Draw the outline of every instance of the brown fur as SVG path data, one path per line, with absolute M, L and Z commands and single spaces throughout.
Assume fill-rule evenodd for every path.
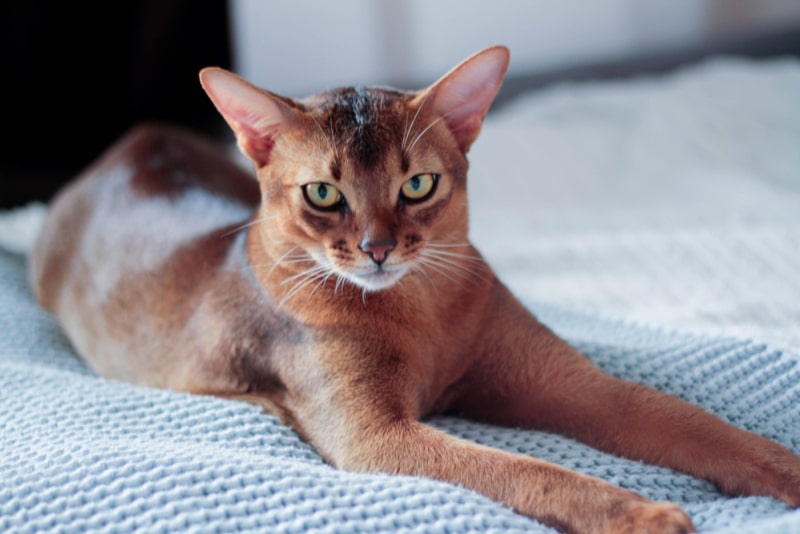
M 508 50 L 496 46 L 474 55 L 423 92 L 346 87 L 299 101 L 270 94 L 218 68 L 201 72 L 203 87 L 237 135 L 239 147 L 254 163 L 258 181 L 235 165 L 221 149 L 191 133 L 165 125 L 146 125 L 131 131 L 55 199 L 31 260 L 31 277 L 39 302 L 57 316 L 78 350 L 99 374 L 132 382 L 244 400 L 258 404 L 292 427 L 332 465 L 348 470 L 420 475 L 467 486 L 566 532 L 692 532 L 691 519 L 671 503 L 655 503 L 605 482 L 535 459 L 496 450 L 451 437 L 420 422 L 428 414 L 449 410 L 493 424 L 535 427 L 563 433 L 613 453 L 677 469 L 707 479 L 733 494 L 773 496 L 797 507 L 800 503 L 800 458 L 775 443 L 729 425 L 676 398 L 605 375 L 533 317 L 505 288 L 467 239 L 466 156 L 508 65 Z M 345 202 L 326 212 L 312 207 L 302 193 L 304 184 L 324 182 L 342 191 Z M 423 172 L 439 175 L 434 194 L 419 203 L 398 195 L 405 180 Z M 383 269 L 413 266 L 392 283 Z M 303 275 L 322 260 L 333 267 Z

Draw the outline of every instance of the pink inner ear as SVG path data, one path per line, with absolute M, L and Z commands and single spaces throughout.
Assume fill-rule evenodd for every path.
M 241 136 L 237 138 L 237 145 L 241 151 L 251 159 L 258 169 L 268 164 L 270 156 L 274 143 L 274 138 L 269 136 L 257 136 L 249 137 Z
M 508 50 L 500 46 L 479 53 L 459 65 L 433 86 L 434 112 L 442 116 L 456 138 L 461 148 L 466 152 L 479 134 L 483 119 L 501 86 L 508 66 L 509 59 Z
M 276 136 L 286 121 L 283 111 L 272 95 L 256 87 L 235 75 L 222 69 L 204 69 L 201 73 L 201 83 L 209 97 L 235 134 L 240 150 L 259 167 L 267 165 Z

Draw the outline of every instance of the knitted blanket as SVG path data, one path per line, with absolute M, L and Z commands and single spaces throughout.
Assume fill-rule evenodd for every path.
M 800 101 L 800 65 L 792 60 L 757 63 L 723 60 L 659 79 L 557 88 L 511 106 L 489 121 L 471 154 L 471 210 L 473 239 L 501 276 L 541 320 L 611 374 L 673 393 L 740 427 L 769 437 L 800 454 L 800 277 Z M 53 319 L 32 298 L 25 273 L 26 253 L 36 234 L 44 206 L 0 214 L 0 532 L 277 532 L 497 533 L 554 531 L 472 491 L 421 478 L 346 473 L 330 467 L 289 429 L 249 404 L 136 386 L 96 377 L 79 359 Z M 684 508 L 701 531 L 720 533 L 800 533 L 800 513 L 769 497 L 737 498 L 721 494 L 710 484 L 676 472 L 605 454 L 572 440 L 539 431 L 500 428 L 451 417 L 433 417 L 427 422 L 448 433 L 483 444 L 548 460 L 660 500 L 672 500 Z

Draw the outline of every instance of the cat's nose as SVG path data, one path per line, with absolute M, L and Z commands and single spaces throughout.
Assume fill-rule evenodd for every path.
M 387 258 L 389 254 L 396 246 L 396 241 L 392 239 L 385 239 L 387 240 L 375 241 L 371 241 L 365 240 L 359 245 L 359 249 L 368 254 L 373 261 L 379 265 L 381 265 Z

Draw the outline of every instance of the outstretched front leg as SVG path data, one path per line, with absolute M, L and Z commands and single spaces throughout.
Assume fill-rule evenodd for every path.
M 351 427 L 351 436 L 342 447 L 330 453 L 329 458 L 334 465 L 347 470 L 421 476 L 440 480 L 473 489 L 496 501 L 504 503 L 516 511 L 566 533 L 641 534 L 675 534 L 695 531 L 689 517 L 674 504 L 649 501 L 632 492 L 612 486 L 598 479 L 580 474 L 547 462 L 486 447 L 453 437 L 412 419 L 383 417 L 375 413 L 370 416 L 371 424 Z
M 279 399 L 263 397 L 259 392 L 228 396 L 250 401 L 277 415 L 289 424 L 333 466 L 350 471 L 422 476 L 470 488 L 561 531 L 572 533 L 622 534 L 628 533 L 675 534 L 695 531 L 686 513 L 673 504 L 651 502 L 634 493 L 547 462 L 490 448 L 451 436 L 417 420 L 414 412 L 412 371 L 398 362 L 401 358 L 377 341 L 374 350 L 353 359 L 350 363 L 339 360 L 335 367 L 325 364 L 335 358 L 325 358 L 324 352 L 341 353 L 348 348 L 329 341 L 323 346 L 317 347 L 315 360 L 303 363 L 302 357 L 292 359 L 298 374 L 303 373 L 302 384 L 289 385 Z
M 782 500 L 794 507 L 800 506 L 800 458 L 785 448 L 763 437 L 737 428 L 682 400 L 647 387 L 608 376 L 537 321 L 502 286 L 498 284 L 481 345 L 483 354 L 465 378 L 457 405 L 466 415 L 492 423 L 542 429 L 564 434 L 601 449 L 622 456 L 675 469 L 712 482 L 725 492 L 736 495 L 764 495 Z

